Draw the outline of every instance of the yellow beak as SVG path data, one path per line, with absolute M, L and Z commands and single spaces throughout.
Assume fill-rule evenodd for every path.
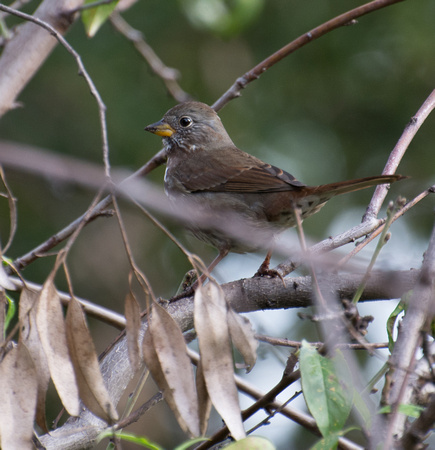
M 175 133 L 175 130 L 168 124 L 162 120 L 159 121 L 146 127 L 145 126 L 145 130 L 162 137 L 168 137 L 173 136 L 171 135 Z

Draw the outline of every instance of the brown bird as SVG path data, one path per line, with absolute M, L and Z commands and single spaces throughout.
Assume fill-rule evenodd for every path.
M 194 208 L 200 219 L 197 225 L 188 225 L 194 236 L 218 249 L 219 254 L 209 266 L 209 272 L 231 251 L 238 253 L 250 252 L 266 247 L 271 248 L 271 242 L 275 234 L 296 225 L 294 210 L 299 208 L 301 220 L 317 212 L 331 198 L 337 195 L 362 189 L 379 184 L 391 183 L 404 177 L 397 175 L 381 175 L 317 186 L 306 186 L 290 174 L 255 157 L 237 148 L 229 136 L 216 112 L 205 104 L 198 102 L 187 102 L 178 105 L 169 110 L 159 122 L 147 126 L 145 130 L 161 136 L 167 152 L 167 166 L 165 174 L 165 191 L 169 198 L 177 203 L 187 199 L 187 207 Z M 256 275 L 270 274 L 269 267 L 271 250 Z

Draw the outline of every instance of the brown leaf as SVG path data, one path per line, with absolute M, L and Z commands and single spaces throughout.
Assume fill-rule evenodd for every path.
M 50 374 L 46 357 L 42 347 L 38 331 L 36 325 L 36 306 L 38 298 L 38 293 L 25 288 L 23 288 L 20 297 L 19 306 L 20 340 L 27 348 L 35 366 L 37 382 L 38 382 L 38 391 L 35 422 L 46 432 L 48 432 L 46 421 L 45 408 L 45 400 L 50 378 Z
M 206 385 L 202 366 L 201 359 L 199 359 L 197 367 L 196 376 L 196 386 L 198 398 L 198 412 L 200 420 L 200 431 L 201 435 L 205 435 L 207 428 L 212 405 L 211 400 L 208 394 Z
M 255 333 L 250 322 L 247 318 L 236 313 L 230 306 L 228 309 L 228 324 L 232 342 L 239 351 L 243 358 L 246 364 L 246 369 L 248 373 L 255 364 L 257 355 L 258 342 L 255 337 Z
M 195 294 L 194 307 L 195 305 L 194 316 L 195 328 L 197 332 L 204 377 L 209 395 L 214 406 L 227 425 L 234 439 L 238 440 L 245 437 L 238 397 L 238 393 L 235 382 L 233 368 L 233 361 L 227 317 L 228 306 L 221 288 L 213 282 L 209 282 L 206 286 L 199 287 Z
M 73 366 L 71 361 L 67 344 L 64 318 L 59 296 L 54 286 L 52 276 L 50 276 L 45 283 L 40 293 L 38 303 L 36 317 L 36 323 L 41 341 L 42 347 L 46 355 L 51 377 L 61 400 L 68 413 L 73 416 L 78 416 L 80 411 L 79 392 Z
M 187 433 L 193 436 L 199 436 L 199 427 L 198 404 L 192 365 L 186 351 L 186 346 L 183 335 L 178 325 L 168 312 L 157 304 L 153 304 L 151 316 L 147 333 L 151 335 L 152 343 L 160 366 L 156 371 L 156 377 L 154 373 L 154 364 L 148 365 L 151 353 L 149 349 L 144 350 L 144 357 L 150 371 L 160 388 L 164 390 L 165 399 L 174 413 L 181 428 Z M 148 337 L 145 344 L 149 345 L 150 337 Z
M 31 357 L 27 349 L 23 343 L 19 343 L 17 347 L 12 348 L 6 355 L 0 365 L 0 445 L 3 450 L 28 449 L 34 449 L 32 442 L 33 428 L 37 396 L 37 386 L 36 371 Z
M 126 327 L 126 331 L 128 354 L 131 366 L 134 370 L 138 369 L 140 362 L 140 355 L 139 334 L 141 326 L 141 315 L 139 303 L 131 292 L 127 294 L 125 301 L 125 309 Z
M 162 368 L 158 359 L 156 351 L 154 347 L 153 338 L 151 333 L 148 328 L 144 336 L 142 348 L 144 361 L 154 380 L 162 392 L 166 392 L 169 388 L 163 373 Z
M 92 338 L 88 329 L 82 307 L 76 299 L 72 298 L 69 303 L 66 318 L 66 330 L 67 342 L 75 372 L 81 399 L 90 411 L 97 416 L 110 423 L 118 420 L 118 415 L 105 386 Z

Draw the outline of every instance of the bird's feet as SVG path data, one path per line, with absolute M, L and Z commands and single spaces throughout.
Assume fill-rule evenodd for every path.
M 284 284 L 285 286 L 285 282 L 283 277 L 279 271 L 275 269 L 271 269 L 269 266 L 270 260 L 271 259 L 266 257 L 265 261 L 263 262 L 257 271 L 254 275 L 254 278 L 259 277 L 265 277 L 265 276 L 273 278 L 280 278 L 281 280 Z
M 192 296 L 198 286 L 198 281 L 196 276 L 196 272 L 193 270 L 189 270 L 185 275 L 176 293 L 173 297 L 169 299 L 169 303 L 171 303 L 186 297 Z

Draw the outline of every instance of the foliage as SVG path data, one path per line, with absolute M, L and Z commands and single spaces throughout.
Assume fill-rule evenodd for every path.
M 379 0 L 350 10 L 347 2 L 316 1 L 314 8 L 299 1 L 279 2 L 217 0 L 172 2 L 122 0 L 110 2 L 69 1 L 67 13 L 58 14 L 67 2 L 44 0 L 37 15 L 11 10 L 0 4 L 0 29 L 4 37 L 0 65 L 0 151 L 1 177 L 0 228 L 2 240 L 0 276 L 2 343 L 0 355 L 0 442 L 3 449 L 32 448 L 35 428 L 42 444 L 62 448 L 79 448 L 109 438 L 114 449 L 121 438 L 124 448 L 207 448 L 220 443 L 234 449 L 307 447 L 318 448 L 392 447 L 394 439 L 418 439 L 420 445 L 432 426 L 429 418 L 433 400 L 433 306 L 435 270 L 435 234 L 428 238 L 433 219 L 427 206 L 433 180 L 435 127 L 421 127 L 434 107 L 433 74 L 435 69 L 429 37 L 433 34 L 434 3 Z M 187 247 L 211 260 L 211 251 L 194 242 L 184 243 L 179 224 L 186 218 L 169 207 L 155 182 L 161 183 L 163 157 L 140 131 L 175 103 L 192 97 L 215 105 L 229 132 L 239 146 L 273 164 L 285 168 L 310 185 L 375 174 L 385 165 L 393 173 L 412 141 L 413 157 L 405 159 L 400 171 L 414 177 L 393 185 L 388 199 L 404 195 L 384 217 L 380 207 L 388 192 L 377 190 L 362 226 L 357 227 L 364 197 L 354 196 L 332 204 L 298 230 L 300 245 L 290 236 L 277 243 L 278 277 L 251 278 L 256 259 L 228 257 L 220 266 L 238 281 L 222 284 L 211 277 L 188 295 L 190 273 L 180 295 L 175 296 L 180 278 L 189 269 L 206 273 L 206 264 Z M 387 323 L 381 318 L 381 301 L 369 311 L 373 318 L 360 313 L 368 299 L 387 300 L 402 298 L 396 307 L 388 303 Z M 55 431 L 47 426 L 57 414 L 60 402 L 70 417 Z M 284 309 L 312 306 L 312 313 L 299 323 Z M 140 176 L 127 179 L 124 167 L 138 167 L 149 159 Z M 335 257 L 331 250 L 356 241 L 354 251 Z M 163 397 L 172 412 L 162 413 L 156 406 Z M 262 311 L 248 318 L 238 313 L 277 309 L 275 316 Z M 6 96 L 21 78 L 21 84 L 8 104 Z M 241 392 L 254 399 L 244 410 Z M 76 425 L 88 432 L 84 444 Z M 382 381 L 382 395 L 370 393 Z M 426 251 L 420 270 L 411 271 Z M 379 236 L 377 248 L 364 247 Z M 85 28 L 71 25 L 80 17 Z M 113 328 L 122 332 L 114 342 Z M 414 117 L 400 137 L 404 123 Z M 35 58 L 23 55 L 33 48 Z M 288 346 L 299 349 L 289 356 Z M 55 40 L 60 43 L 49 57 Z M 299 275 L 291 272 L 302 264 Z M 238 376 L 242 368 L 250 375 Z

